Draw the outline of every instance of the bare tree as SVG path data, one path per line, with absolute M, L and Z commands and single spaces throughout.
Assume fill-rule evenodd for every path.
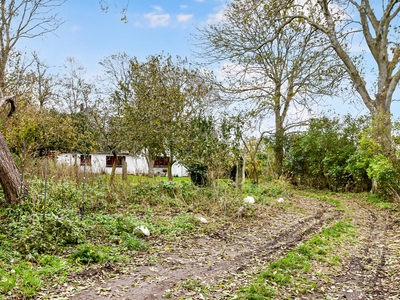
M 335 0 L 280 1 L 270 0 L 268 1 L 260 1 L 252 5 L 269 5 L 271 15 L 282 21 L 278 31 L 268 36 L 259 46 L 269 43 L 276 38 L 277 33 L 296 20 L 306 23 L 324 36 L 328 41 L 330 46 L 336 53 L 351 80 L 353 88 L 360 97 L 374 120 L 372 130 L 374 134 L 373 138 L 381 145 L 381 153 L 395 159 L 395 152 L 392 145 L 392 138 L 391 105 L 394 101 L 393 96 L 400 79 L 400 38 L 398 22 L 400 13 L 400 2 L 396 0 L 375 1 L 365 0 L 351 0 L 347 1 Z M 356 56 L 353 47 L 357 41 L 357 46 L 365 47 L 366 51 L 360 55 Z M 364 68 L 369 55 L 372 59 L 368 61 L 368 65 L 375 64 L 367 73 Z M 374 76 L 376 80 L 368 80 L 367 76 Z
M 298 125 L 295 119 L 290 119 L 290 109 L 297 111 L 301 109 L 308 108 L 322 95 L 332 95 L 340 81 L 344 72 L 337 63 L 337 58 L 331 48 L 327 46 L 327 40 L 319 34 L 317 30 L 300 21 L 294 21 L 280 30 L 283 22 L 272 14 L 268 5 L 259 5 L 268 1 L 244 0 L 235 0 L 224 10 L 224 18 L 220 23 L 211 25 L 200 30 L 200 55 L 212 62 L 222 62 L 221 70 L 223 80 L 220 86 L 227 96 L 227 100 L 243 110 L 247 111 L 247 117 L 253 120 L 264 121 L 269 115 L 273 115 L 275 142 L 275 170 L 277 177 L 281 175 L 283 156 L 283 142 L 285 133 L 291 128 Z M 264 43 L 273 35 L 269 43 Z
M 40 110 L 43 110 L 44 107 L 48 107 L 54 103 L 50 103 L 54 95 L 54 91 L 56 84 L 54 75 L 48 74 L 48 67 L 45 63 L 41 61 L 36 53 L 33 53 L 33 68 L 28 76 L 30 77 L 31 83 L 31 90 L 33 94 L 33 98 L 37 100 Z
M 15 107 L 14 101 L 16 95 L 8 95 L 9 91 L 6 83 L 8 79 L 7 71 L 8 65 L 19 40 L 25 38 L 33 38 L 46 35 L 55 31 L 63 22 L 58 16 L 54 9 L 61 5 L 67 0 L 1 0 L 0 13 L 0 49 L 1 53 L 0 58 L 0 107 L 8 103 L 11 107 L 9 117 Z M 3 189 L 6 203 L 15 203 L 19 201 L 21 188 L 26 191 L 26 183 L 24 183 L 20 175 L 4 138 L 0 133 L 0 183 Z
M 90 97 L 94 89 L 94 84 L 87 81 L 86 74 L 86 70 L 74 57 L 68 57 L 64 65 L 62 66 L 65 71 L 61 76 L 58 83 L 57 100 L 57 106 L 63 111 L 72 115 L 75 115 L 82 111 L 82 104 L 84 109 L 91 106 L 91 99 Z

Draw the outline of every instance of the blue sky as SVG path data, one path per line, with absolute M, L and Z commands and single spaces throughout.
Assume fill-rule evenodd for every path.
M 147 56 L 164 52 L 173 56 L 178 55 L 196 60 L 192 52 L 196 50 L 193 34 L 198 33 L 196 28 L 208 23 L 218 21 L 227 0 L 103 0 L 109 3 L 108 12 L 103 12 L 98 0 L 69 0 L 58 9 L 59 15 L 66 22 L 54 33 L 57 35 L 47 35 L 46 37 L 20 41 L 19 47 L 28 52 L 37 51 L 41 59 L 48 65 L 54 67 L 59 67 L 63 65 L 67 57 L 72 57 L 86 69 L 88 78 L 101 74 L 102 67 L 98 63 L 108 56 L 119 53 L 124 52 L 131 56 L 135 56 L 144 61 Z M 357 106 L 340 104 L 342 105 L 333 105 L 335 110 L 345 110 L 355 112 L 360 109 L 365 113 L 365 107 L 361 104 Z M 127 17 L 127 22 L 121 21 L 121 9 L 129 2 Z M 400 102 L 394 102 L 391 111 L 398 116 L 400 112 Z M 55 74 L 58 69 L 54 69 Z
M 107 12 L 102 11 L 98 0 L 69 0 L 58 9 L 59 15 L 66 22 L 54 33 L 57 34 L 30 40 L 21 40 L 19 47 L 28 52 L 36 51 L 44 62 L 51 66 L 61 66 L 67 57 L 73 57 L 83 66 L 87 69 L 88 76 L 99 74 L 101 68 L 97 63 L 107 56 L 123 52 L 143 60 L 149 55 L 158 54 L 163 51 L 173 56 L 178 55 L 194 59 L 192 53 L 195 48 L 192 34 L 197 32 L 196 28 L 207 22 L 218 19 L 219 13 L 223 10 L 224 0 L 139 0 L 130 0 L 127 12 L 127 22 L 121 21 L 122 15 L 121 10 L 129 0 L 106 0 L 110 6 Z

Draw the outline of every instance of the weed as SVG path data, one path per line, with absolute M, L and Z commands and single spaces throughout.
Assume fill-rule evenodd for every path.
M 294 250 L 288 253 L 282 258 L 274 262 L 270 263 L 267 269 L 261 272 L 256 281 L 247 287 L 242 289 L 238 296 L 245 299 L 270 299 L 275 298 L 280 287 L 293 286 L 299 293 L 303 293 L 308 290 L 312 290 L 316 287 L 316 283 L 308 281 L 307 277 L 298 274 L 308 274 L 311 270 L 311 262 L 314 260 L 319 260 L 320 256 L 326 256 L 331 253 L 332 245 L 339 243 L 345 239 L 354 235 L 354 230 L 351 224 L 344 222 L 338 222 L 332 227 L 324 229 L 321 233 L 316 235 L 308 241 L 300 245 Z M 339 256 L 332 255 L 329 261 L 330 265 L 336 265 L 341 262 Z
M 148 245 L 137 237 L 131 234 L 125 233 L 121 235 L 120 246 L 119 244 L 119 249 L 123 250 L 128 249 L 126 250 L 137 251 L 146 250 L 148 249 Z
M 393 203 L 387 201 L 387 200 L 380 196 L 375 194 L 369 194 L 368 196 L 367 194 L 366 200 L 376 206 L 382 209 L 392 209 L 393 207 Z
M 328 197 L 329 196 L 313 193 L 305 193 L 305 197 L 306 196 L 318 199 L 324 201 L 325 201 L 334 205 L 337 209 L 342 210 L 343 208 L 342 204 L 341 204 L 340 200 L 334 199 L 336 198 Z
M 188 279 L 182 283 L 182 287 L 190 291 L 194 291 L 198 288 L 201 287 L 201 280 L 198 278 L 190 278 Z
M 168 235 L 177 235 L 194 230 L 196 221 L 193 216 L 186 214 L 180 214 L 174 217 L 164 218 L 158 222 L 157 226 L 155 228 L 156 232 L 161 234 Z
M 106 258 L 107 256 L 99 250 L 99 248 L 91 244 L 84 244 L 78 246 L 76 251 L 71 254 L 70 257 L 75 263 L 81 264 L 98 263 L 103 262 Z

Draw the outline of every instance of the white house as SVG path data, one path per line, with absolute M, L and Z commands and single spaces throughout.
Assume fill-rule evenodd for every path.
M 63 153 L 57 157 L 57 162 L 61 164 L 65 164 L 70 166 L 79 165 L 82 172 L 85 168 L 87 172 L 97 173 L 110 174 L 114 163 L 114 157 L 112 154 L 106 153 L 86 154 L 86 165 L 85 162 L 85 156 L 82 154 Z M 117 161 L 116 174 L 122 174 L 122 170 L 123 162 L 126 161 L 127 165 L 127 173 L 133 175 L 147 175 L 149 170 L 147 162 L 144 156 L 137 156 L 127 153 L 118 154 Z M 168 157 L 157 157 L 154 164 L 154 173 L 158 176 L 165 176 L 167 173 L 167 167 Z M 188 176 L 188 170 L 182 165 L 175 163 L 172 167 L 172 176 L 183 177 Z

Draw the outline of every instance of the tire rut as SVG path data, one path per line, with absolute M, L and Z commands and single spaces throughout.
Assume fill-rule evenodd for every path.
M 379 300 L 400 299 L 400 277 L 398 272 L 400 271 L 398 253 L 400 246 L 400 229 L 398 216 L 387 210 L 383 210 L 372 206 L 364 201 L 358 201 L 341 199 L 342 203 L 346 206 L 349 211 L 355 212 L 351 219 L 357 230 L 358 243 L 345 249 L 349 254 L 342 264 L 341 269 L 335 274 L 330 274 L 328 283 L 323 282 L 319 282 L 320 289 L 322 286 L 323 292 L 321 291 L 300 297 L 299 299 L 370 299 Z
M 231 225 L 209 235 L 203 236 L 187 237 L 175 242 L 174 250 L 159 251 L 155 254 L 159 262 L 152 262 L 148 261 L 148 265 L 136 265 L 134 273 L 112 280 L 104 281 L 69 298 L 77 300 L 82 299 L 165 299 L 162 295 L 167 295 L 174 299 L 181 297 L 189 296 L 194 299 L 222 299 L 239 287 L 239 285 L 226 286 L 220 287 L 224 282 L 228 282 L 233 275 L 238 278 L 240 285 L 245 284 L 251 276 L 255 277 L 261 266 L 278 258 L 288 252 L 301 242 L 307 240 L 315 233 L 320 231 L 326 224 L 343 218 L 343 213 L 335 209 L 335 207 L 325 202 L 301 199 L 294 201 L 293 207 L 306 208 L 307 212 L 301 212 L 289 211 L 276 207 L 267 208 L 267 214 L 255 217 L 239 226 Z M 208 289 L 207 298 L 202 294 L 194 292 L 195 287 L 203 287 Z M 170 245 L 166 243 L 157 249 L 166 249 Z

